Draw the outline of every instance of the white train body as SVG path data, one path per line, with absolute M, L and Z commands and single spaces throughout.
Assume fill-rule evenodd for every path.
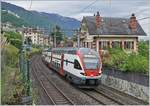
M 101 72 L 102 65 L 100 57 L 98 54 L 98 53 L 91 49 L 87 48 L 53 48 L 52 50 L 48 50 L 43 52 L 42 55 L 44 57 L 44 61 L 45 61 L 49 68 L 51 68 L 55 70 L 63 76 L 67 78 L 70 81 L 75 84 L 82 85 L 98 85 L 99 81 L 101 77 L 102 71 Z

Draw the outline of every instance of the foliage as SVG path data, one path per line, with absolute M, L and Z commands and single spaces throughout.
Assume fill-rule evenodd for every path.
M 14 46 L 10 44 L 9 45 L 5 45 L 5 49 L 3 51 L 2 55 L 4 62 L 3 60 L 4 65 L 2 71 L 2 76 L 1 81 L 2 87 L 1 85 L 2 93 L 1 91 L 2 95 L 1 95 L 2 97 L 2 104 L 19 104 L 21 99 L 23 88 L 24 90 L 23 83 L 21 81 L 21 75 L 19 71 L 18 64 L 18 52 L 19 50 Z
M 140 41 L 138 46 L 138 50 L 139 54 L 143 56 L 148 58 L 149 56 L 149 41 L 145 42 L 147 41 Z
M 60 44 L 60 43 L 63 39 L 63 35 L 61 31 L 61 29 L 57 24 L 56 27 L 56 32 L 52 32 L 51 35 L 54 41 L 54 37 L 56 36 L 56 44 Z
M 5 60 L 7 65 L 11 65 L 12 67 L 16 67 L 16 65 L 18 61 L 18 51 L 19 51 L 15 46 L 11 45 L 6 45 L 5 49 L 6 51 L 5 50 L 6 59 Z
M 10 39 L 17 39 L 22 40 L 22 37 L 19 33 L 10 31 L 11 32 L 6 32 L 4 36 L 7 37 L 7 40 L 10 41 Z
M 15 32 L 6 32 L 4 36 L 7 37 L 7 41 L 11 43 L 13 45 L 19 49 L 21 48 L 22 40 L 21 42 L 22 38 L 22 37 L 19 33 Z
M 124 63 L 125 62 L 128 55 L 122 50 L 120 49 L 111 49 L 109 50 L 110 56 L 109 66 L 112 67 L 116 68 L 120 68 L 120 65 Z
M 76 42 L 77 42 L 77 36 L 75 34 L 72 38 L 73 41 Z
M 135 72 L 148 73 L 148 67 L 149 69 L 148 65 L 149 67 L 148 63 L 149 63 L 146 57 L 140 55 L 134 54 L 130 54 L 132 55 L 129 55 L 125 63 L 123 64 L 121 64 L 121 68 L 126 71 Z
M 31 56 L 36 55 L 34 54 L 38 54 L 42 51 L 40 49 L 36 48 L 33 47 L 31 52 L 30 55 Z
M 6 65 L 5 70 L 2 71 L 2 76 L 1 80 L 2 86 L 1 88 L 2 90 L 1 94 L 2 92 L 1 98 L 2 96 L 2 102 L 3 106 L 5 104 L 12 104 L 10 105 L 20 104 L 21 100 L 22 93 L 23 89 L 23 83 L 21 81 L 21 74 L 19 72 L 18 68 L 13 68 L 9 66 L 7 66 Z
M 16 27 L 22 27 L 22 25 L 27 26 L 29 25 L 26 21 L 21 18 L 17 18 L 17 17 L 13 15 L 8 13 L 9 12 L 4 11 L 0 12 L 2 13 L 1 17 L 2 16 L 1 18 L 3 23 L 10 22 L 11 22 L 12 25 Z
M 18 39 L 10 39 L 10 43 L 19 49 L 21 49 L 22 41 Z
M 36 48 L 32 48 L 32 53 L 37 52 L 41 51 L 40 50 Z
M 139 53 L 128 53 L 128 55 L 125 51 L 118 48 L 119 49 L 110 49 L 109 52 L 110 57 L 109 58 L 109 62 L 105 61 L 107 60 L 107 57 L 103 56 L 103 62 L 104 66 L 107 66 L 112 68 L 119 69 L 119 70 L 127 72 L 127 71 L 132 72 L 138 72 L 146 74 L 148 74 L 149 65 L 149 61 L 148 54 L 149 56 L 148 48 L 148 44 L 149 43 L 141 41 L 143 42 L 138 42 L 140 43 L 139 46 Z

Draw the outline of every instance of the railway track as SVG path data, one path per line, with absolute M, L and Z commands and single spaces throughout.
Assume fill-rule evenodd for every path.
M 99 103 L 103 105 L 107 105 L 107 104 L 123 104 L 119 102 L 114 100 L 113 98 L 106 97 L 106 96 L 104 97 L 104 95 L 101 95 L 101 97 L 100 98 L 97 98 L 97 96 L 94 96 L 97 95 L 97 92 L 96 91 L 85 91 L 85 90 L 82 90 L 80 89 L 82 92 L 89 96 L 90 98 L 94 99 L 96 101 Z M 40 68 L 44 68 L 44 66 L 42 64 L 41 60 L 39 60 L 40 65 L 41 64 L 41 67 Z M 95 93 L 94 95 L 93 93 Z M 40 58 L 41 59 L 41 58 Z M 45 74 L 45 73 L 44 73 Z M 100 96 L 100 95 L 99 96 Z
M 119 93 L 115 91 L 112 89 L 108 89 L 107 87 L 101 86 L 100 87 L 93 89 L 80 89 L 76 88 L 85 94 L 99 103 L 103 105 L 143 105 L 148 103 L 143 102 L 130 98 L 122 93 Z M 53 103 L 52 104 L 56 105 L 71 104 L 69 105 L 75 104 L 57 87 L 50 79 L 52 78 L 48 78 L 48 75 L 43 71 L 45 67 L 42 61 L 40 56 L 39 55 L 36 59 L 35 57 L 35 62 L 39 62 L 33 67 L 36 67 L 36 71 L 38 71 L 33 73 L 39 74 L 35 76 L 40 80 L 40 82 L 45 92 L 49 98 Z M 37 77 L 42 76 L 44 77 L 40 79 Z M 50 72 L 49 74 L 51 74 Z M 35 69 L 34 70 L 35 72 Z
M 89 91 L 89 89 L 87 90 L 83 89 L 85 90 L 81 90 L 81 91 L 90 97 L 94 99 L 98 102 L 103 105 L 121 105 L 123 104 L 117 101 L 112 98 L 106 96 L 102 94 L 101 94 L 94 89 L 90 89 Z
M 132 105 L 147 105 L 148 103 L 139 99 L 132 96 L 131 96 L 119 91 L 112 88 L 110 88 L 104 85 L 99 86 L 97 89 L 94 89 L 99 93 L 107 96 L 114 99 L 114 100 L 119 102 L 125 105 L 125 104 Z
M 36 77 L 36 78 L 43 89 L 45 93 L 49 99 L 52 103 L 52 105 L 71 105 L 75 104 L 70 100 L 71 99 L 67 97 L 54 83 L 48 79 L 46 75 L 42 72 L 41 73 L 42 69 L 41 69 L 39 64 L 34 64 L 34 68 L 32 68 L 33 73 Z M 38 61 L 37 59 L 36 62 Z
M 86 94 L 100 103 L 104 105 L 148 105 L 148 103 L 138 99 L 126 94 L 110 88 L 109 89 L 106 87 L 102 85 L 102 86 L 99 87 L 94 89 L 87 89 L 81 90 L 82 92 Z

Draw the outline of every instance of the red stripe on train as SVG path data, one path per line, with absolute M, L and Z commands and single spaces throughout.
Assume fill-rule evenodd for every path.
M 63 62 L 64 64 L 64 54 L 62 54 L 61 57 L 61 68 L 59 69 L 59 73 L 64 76 L 64 69 L 63 64 L 64 66 Z
M 78 55 L 81 62 L 82 67 L 83 65 L 83 70 L 85 70 L 85 66 L 83 60 L 83 54 L 80 53 L 80 51 L 77 51 L 76 55 Z

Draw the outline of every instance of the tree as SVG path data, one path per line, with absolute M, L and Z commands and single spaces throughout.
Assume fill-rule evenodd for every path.
M 57 24 L 54 30 L 56 30 L 50 34 L 52 36 L 53 40 L 54 43 L 54 38 L 56 35 L 56 44 L 60 44 L 60 43 L 63 39 L 63 35 L 61 31 L 61 29 Z
M 8 43 L 10 40 L 11 39 L 17 39 L 22 40 L 22 37 L 19 33 L 10 31 L 11 32 L 6 32 L 4 36 L 7 37 Z
M 149 56 L 149 42 L 144 41 L 140 41 L 139 44 L 138 50 L 139 54 L 143 56 L 148 58 Z
M 14 45 L 16 48 L 20 49 L 22 44 L 22 37 L 19 33 L 13 32 L 6 32 L 4 36 L 7 37 L 7 41 L 11 43 L 10 44 Z

